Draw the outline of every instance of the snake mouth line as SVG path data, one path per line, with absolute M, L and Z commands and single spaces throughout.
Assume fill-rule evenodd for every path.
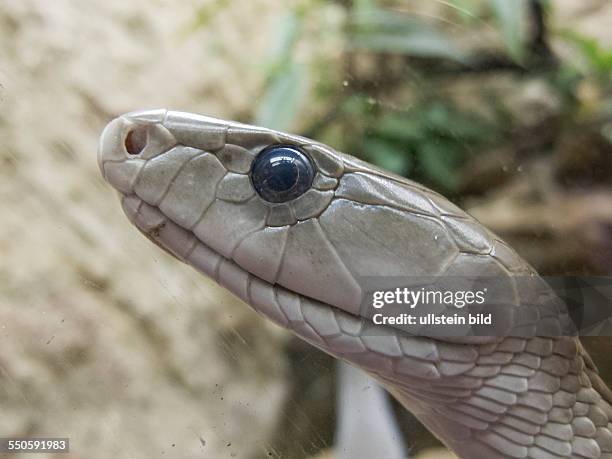
M 135 194 L 126 195 L 120 192 L 122 208 L 129 220 L 149 239 L 172 256 L 188 264 L 224 286 L 231 289 L 220 277 L 219 272 L 222 263 L 230 264 L 245 276 L 250 276 L 267 285 L 271 288 L 280 288 L 299 296 L 307 297 L 287 289 L 277 284 L 271 283 L 239 266 L 234 260 L 219 253 L 197 237 L 193 232 L 177 223 L 163 213 L 159 207 L 151 205 Z M 204 267 L 193 260 L 192 255 L 198 246 L 208 252 L 212 259 L 210 264 Z M 331 308 L 335 307 L 315 299 L 308 298 Z

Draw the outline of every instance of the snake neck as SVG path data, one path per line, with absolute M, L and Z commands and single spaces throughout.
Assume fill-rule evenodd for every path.
M 600 378 L 590 358 L 577 339 L 571 338 L 517 340 L 509 338 L 494 346 L 489 345 L 473 347 L 478 353 L 473 366 L 468 362 L 454 362 L 454 372 L 427 384 L 398 384 L 387 377 L 382 378 L 384 384 L 405 407 L 411 411 L 452 450 L 461 458 L 522 458 L 545 459 L 574 458 L 612 458 L 612 411 L 610 390 Z M 459 371 L 462 364 L 465 371 Z
M 501 338 L 462 343 L 409 335 L 390 327 L 378 328 L 376 334 L 363 332 L 364 320 L 304 299 L 282 303 L 295 306 L 290 315 L 291 321 L 279 322 L 313 345 L 368 372 L 382 383 L 407 409 L 415 414 L 435 435 L 461 458 L 499 459 L 503 458 L 558 459 L 565 458 L 612 459 L 612 398 L 609 390 L 598 375 L 596 367 L 576 337 Z

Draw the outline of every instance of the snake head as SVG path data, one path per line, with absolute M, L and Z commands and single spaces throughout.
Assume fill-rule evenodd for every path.
M 251 304 L 248 289 L 254 278 L 270 288 L 275 286 L 359 317 L 371 285 L 365 285 L 367 278 L 408 278 L 486 273 L 505 280 L 510 272 L 524 272 L 529 268 L 513 251 L 469 216 L 441 196 L 416 183 L 389 173 L 310 139 L 234 122 L 168 110 L 152 110 L 129 113 L 110 122 L 101 136 L 98 159 L 103 176 L 120 193 L 125 214 L 146 236 L 178 258 L 217 280 Z M 508 304 L 517 304 L 516 289 L 510 286 Z
M 111 121 L 102 133 L 98 153 L 98 163 L 104 178 L 120 193 L 125 214 L 143 233 L 163 248 L 209 275 L 218 279 L 219 259 L 231 260 L 242 270 L 271 284 L 280 283 L 299 292 L 310 293 L 312 265 L 307 265 L 313 254 L 318 258 L 317 264 L 331 282 L 349 285 L 348 295 L 327 295 L 324 299 L 333 303 L 356 304 L 360 298 L 360 289 L 339 260 L 328 242 L 322 246 L 308 234 L 330 204 L 344 171 L 344 161 L 332 149 L 304 138 L 233 122 L 203 116 L 164 110 L 130 112 Z M 209 252 L 207 257 L 200 256 L 204 248 Z

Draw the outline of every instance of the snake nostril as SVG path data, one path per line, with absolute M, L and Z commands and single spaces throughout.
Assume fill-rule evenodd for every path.
M 125 147 L 128 154 L 132 155 L 136 155 L 140 154 L 145 147 L 147 142 L 147 132 L 145 127 L 139 126 L 132 130 L 128 133 L 125 139 Z

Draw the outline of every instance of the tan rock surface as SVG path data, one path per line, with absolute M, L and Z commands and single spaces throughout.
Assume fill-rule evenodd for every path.
M 198 2 L 96 0 L 4 0 L 0 9 L 0 141 L 0 392 L 0 436 L 50 435 L 71 437 L 72 457 L 102 458 L 203 457 L 248 457 L 263 452 L 283 403 L 285 362 L 282 350 L 283 334 L 210 282 L 165 255 L 129 226 L 111 189 L 100 179 L 95 157 L 98 134 L 111 116 L 134 109 L 165 106 L 226 116 L 249 109 L 263 73 L 256 70 L 266 54 L 269 26 L 282 11 L 274 1 L 241 2 L 222 11 L 205 30 L 187 34 Z

